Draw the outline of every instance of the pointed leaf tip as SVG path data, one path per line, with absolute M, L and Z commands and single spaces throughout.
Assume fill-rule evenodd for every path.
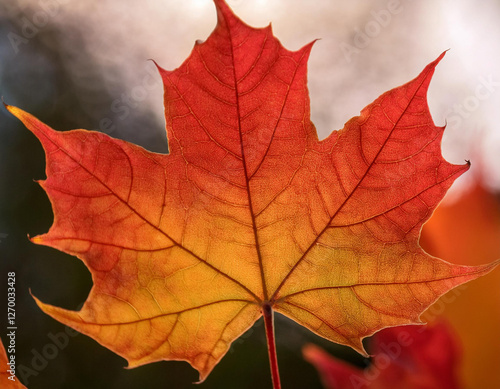
M 223 24 L 221 23 L 226 24 L 228 19 L 235 19 L 239 20 L 239 19 L 234 13 L 224 0 L 214 0 L 214 1 L 216 8 L 217 13 L 218 25 Z
M 41 245 L 43 244 L 43 240 L 40 235 L 38 235 L 32 238 L 29 237 L 29 234 L 28 237 L 32 243 L 38 244 Z
M 27 112 L 15 106 L 9 105 L 5 105 L 6 109 L 13 115 L 21 121 L 30 131 L 36 135 L 38 129 L 42 127 L 49 129 L 49 127 L 44 124 L 34 116 Z
M 435 60 L 428 64 L 427 68 L 431 67 L 434 68 L 439 64 L 446 54 L 447 52 L 447 50 L 446 50 L 442 52 Z
M 235 16 L 234 12 L 232 10 L 226 2 L 225 0 L 214 0 L 214 3 L 218 12 L 220 11 L 222 14 L 226 15 L 230 15 Z

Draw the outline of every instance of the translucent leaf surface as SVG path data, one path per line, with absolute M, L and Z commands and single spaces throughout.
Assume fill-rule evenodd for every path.
M 327 139 L 320 141 L 309 118 L 309 99 L 306 84 L 306 65 L 312 43 L 295 52 L 286 50 L 273 35 L 270 27 L 256 30 L 240 21 L 222 0 L 215 0 L 219 22 L 207 41 L 196 44 L 189 58 L 175 71 L 159 70 L 165 86 L 165 115 L 170 154 L 161 155 L 100 133 L 81 130 L 57 132 L 19 108 L 7 107 L 40 139 L 47 156 L 47 179 L 41 183 L 52 203 L 55 219 L 48 233 L 32 238 L 33 242 L 50 246 L 79 257 L 91 271 L 94 285 L 83 308 L 76 313 L 36 301 L 46 313 L 93 338 L 128 360 L 130 367 L 160 360 L 185 360 L 198 370 L 203 381 L 234 341 L 261 316 L 264 303 L 320 335 L 364 353 L 361 340 L 384 327 L 419 322 L 419 315 L 444 292 L 491 270 L 494 265 L 471 267 L 454 265 L 427 255 L 418 244 L 420 229 L 455 179 L 468 169 L 468 165 L 452 165 L 441 158 L 440 145 L 443 128 L 434 125 L 426 103 L 427 87 L 441 56 L 412 81 L 382 95 Z

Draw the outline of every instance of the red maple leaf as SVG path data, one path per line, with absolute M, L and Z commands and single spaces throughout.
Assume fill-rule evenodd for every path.
M 419 322 L 419 315 L 442 294 L 458 285 L 489 272 L 495 264 L 476 267 L 457 266 L 427 255 L 418 244 L 420 229 L 453 181 L 468 169 L 468 165 L 453 165 L 441 158 L 440 145 L 443 128 L 433 125 L 425 95 L 434 69 L 443 55 L 426 67 L 416 79 L 379 97 L 342 128 L 320 142 L 309 118 L 309 99 L 306 84 L 306 65 L 312 43 L 295 52 L 284 49 L 269 28 L 255 29 L 238 20 L 223 0 L 216 0 L 218 24 L 205 43 L 197 43 L 188 59 L 176 71 L 159 70 L 165 86 L 165 110 L 169 155 L 159 155 L 100 133 L 78 130 L 59 133 L 18 108 L 8 107 L 40 139 L 47 155 L 47 180 L 41 183 L 52 203 L 55 221 L 48 233 L 32 238 L 33 242 L 50 246 L 80 257 L 92 273 L 94 285 L 83 308 L 77 313 L 36 301 L 47 314 L 93 338 L 128 360 L 131 367 L 160 360 L 185 360 L 198 370 L 203 381 L 237 338 L 264 315 L 274 382 L 279 387 L 273 330 L 273 311 L 282 313 L 323 337 L 352 347 L 364 354 L 362 339 L 385 327 Z
M 463 386 L 459 384 L 457 374 L 461 355 L 461 351 L 457 340 L 452 333 L 448 325 L 442 322 L 426 326 L 405 326 L 386 329 L 374 335 L 371 345 L 373 358 L 369 367 L 362 369 L 335 358 L 316 346 L 310 344 L 303 349 L 304 357 L 317 368 L 326 389 L 450 389 L 458 389 Z

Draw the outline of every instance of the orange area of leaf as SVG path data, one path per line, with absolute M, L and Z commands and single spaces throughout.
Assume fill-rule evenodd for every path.
M 94 285 L 83 308 L 76 313 L 36 301 L 47 314 L 93 338 L 128 360 L 131 367 L 160 360 L 185 360 L 198 370 L 203 381 L 235 340 L 261 316 L 265 304 L 324 337 L 363 352 L 362 339 L 385 327 L 419 322 L 419 315 L 443 293 L 490 271 L 495 264 L 474 267 L 454 265 L 427 255 L 418 244 L 420 229 L 455 179 L 468 169 L 468 165 L 452 165 L 441 158 L 440 146 L 443 128 L 434 126 L 427 106 L 426 94 L 434 69 L 444 54 L 425 68 L 416 79 L 379 97 L 342 128 L 320 142 L 309 116 L 309 99 L 306 84 L 307 61 L 312 43 L 295 52 L 284 49 L 268 27 L 256 30 L 240 21 L 222 0 L 215 0 L 219 22 L 207 41 L 196 44 L 189 58 L 175 71 L 159 70 L 164 83 L 166 127 L 170 153 L 162 156 L 100 133 L 78 130 L 59 133 L 20 109 L 8 107 L 40 140 L 47 154 L 47 180 L 41 182 L 53 205 L 54 223 L 48 232 L 32 240 L 79 257 L 91 271 Z

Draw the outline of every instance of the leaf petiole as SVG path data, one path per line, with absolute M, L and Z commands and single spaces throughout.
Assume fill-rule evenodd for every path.
M 272 379 L 273 385 L 273 389 L 281 389 L 281 385 L 280 381 L 275 342 L 274 331 L 274 313 L 270 304 L 265 302 L 262 308 L 265 326 L 268 349 L 271 372 Z

